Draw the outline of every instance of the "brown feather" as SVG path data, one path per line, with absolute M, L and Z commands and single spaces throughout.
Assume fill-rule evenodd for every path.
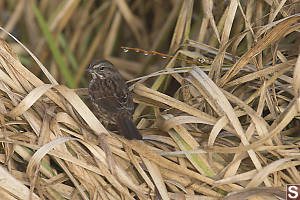
M 91 80 L 89 86 L 89 95 L 95 110 L 94 112 L 99 119 L 99 120 L 115 124 L 117 124 L 120 133 L 124 135 L 128 139 L 143 139 L 139 132 L 136 128 L 132 121 L 132 116 L 134 109 L 132 97 L 124 79 L 116 68 L 108 61 L 97 61 L 92 64 L 88 69 L 91 76 Z

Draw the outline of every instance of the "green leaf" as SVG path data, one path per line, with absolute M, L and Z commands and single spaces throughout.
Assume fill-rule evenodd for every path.
M 67 85 L 72 88 L 76 88 L 77 86 L 74 80 L 72 73 L 69 69 L 57 45 L 56 46 L 56 42 L 49 29 L 46 22 L 41 13 L 34 3 L 32 3 L 32 5 L 33 11 L 44 36 L 53 55 L 54 59 L 57 64 L 61 74 L 66 82 Z

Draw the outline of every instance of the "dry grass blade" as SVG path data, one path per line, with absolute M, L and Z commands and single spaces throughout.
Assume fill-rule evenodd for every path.
M 300 55 L 299 53 L 296 64 L 295 65 L 294 74 L 293 78 L 294 76 L 293 82 L 294 96 L 298 97 L 299 96 L 300 88 Z
M 169 196 L 168 195 L 166 185 L 165 185 L 161 174 L 158 167 L 155 163 L 151 163 L 148 159 L 142 157 L 143 161 L 148 169 L 150 174 L 157 189 L 160 195 L 163 200 L 169 200 Z
M 204 181 L 209 184 L 213 184 L 214 181 L 211 179 L 206 177 L 187 169 L 180 166 L 166 159 L 155 153 L 146 147 L 146 146 L 139 143 L 135 141 L 130 141 L 129 146 L 134 150 L 146 158 L 154 162 L 160 166 L 161 166 L 168 169 L 172 169 L 178 173 L 180 173 L 184 175 L 190 176 L 194 178 L 199 180 Z
M 74 91 L 64 86 L 56 86 L 56 88 L 72 105 L 77 111 L 80 115 L 96 133 L 100 134 L 101 133 L 107 133 L 107 131 L 99 121 L 78 96 Z
M 44 85 L 42 85 L 32 90 L 17 106 L 7 114 L 9 116 L 13 118 L 14 118 L 22 114 L 27 110 L 46 92 L 55 85 L 46 84 Z
M 28 164 L 26 172 L 27 176 L 30 177 L 31 185 L 31 190 L 32 192 L 35 186 L 35 182 L 37 179 L 37 177 L 41 163 L 40 163 L 42 159 L 47 153 L 58 145 L 65 142 L 72 140 L 77 140 L 74 138 L 60 138 L 55 140 L 54 140 L 43 146 L 37 151 L 35 153 L 31 158 Z
M 271 172 L 275 172 L 278 167 L 283 164 L 293 159 L 294 158 L 287 158 L 285 159 L 281 159 L 274 162 L 270 164 L 266 167 L 260 170 L 259 171 L 254 177 L 251 181 L 251 182 L 248 183 L 247 188 L 258 187 L 256 186 L 260 185 L 264 178 L 266 178 Z
M 13 196 L 20 199 L 29 199 L 30 195 L 30 192 L 28 188 L 20 181 L 15 178 L 7 171 L 1 166 L 0 167 L 0 175 L 2 180 L 1 181 L 1 185 L 0 183 L 1 188 L 7 191 L 7 194 L 3 193 L 1 194 L 4 194 L 0 197 L 4 199 L 9 199 L 14 198 L 11 196 Z M 40 198 L 35 194 L 34 194 L 31 196 L 33 200 L 39 200 Z
M 267 76 L 268 75 L 282 70 L 294 65 L 295 64 L 295 60 L 290 60 L 289 62 L 285 63 L 281 63 L 267 68 L 256 72 L 251 73 L 242 77 L 238 78 L 227 83 L 226 82 L 226 87 L 230 87 L 248 82 L 252 80 Z
M 204 8 L 205 14 L 209 21 L 213 29 L 218 41 L 219 41 L 220 44 L 221 42 L 221 41 L 219 33 L 217 28 L 216 23 L 214 19 L 212 11 L 213 6 L 213 2 L 212 0 L 208 0 L 210 1 L 202 2 L 202 4 Z
M 187 27 L 186 27 L 188 22 L 186 21 L 188 20 L 187 17 L 191 7 L 192 7 L 192 1 L 190 0 L 184 0 L 182 4 L 180 12 L 175 29 L 170 47 L 169 51 L 170 53 L 174 53 L 179 47 L 180 44 L 184 37 L 185 33 L 186 30 L 187 32 Z
M 256 45 L 243 55 L 232 67 L 220 80 L 218 83 L 219 86 L 224 86 L 232 77 L 238 73 L 240 69 L 246 65 L 250 60 L 251 59 L 260 52 L 272 43 L 276 42 L 278 40 L 282 37 L 283 37 L 290 27 L 290 26 L 300 19 L 300 17 L 298 16 L 293 16 L 286 19 L 280 23 L 278 24 L 269 32 L 266 35 L 263 39 L 258 41 Z
M 135 16 L 133 14 L 129 8 L 125 0 L 119 0 L 121 1 L 116 1 L 116 3 L 118 6 L 125 19 L 129 25 L 133 32 L 136 37 L 136 39 L 141 43 L 139 44 L 143 44 L 142 37 L 140 31 L 143 30 L 142 24 L 141 23 L 139 19 Z
M 176 1 L 172 0 L 158 1 L 123 0 L 115 1 L 86 1 L 72 0 L 32 1 L 28 4 L 16 1 L 0 1 L 0 21 L 9 32 L 1 27 L 2 35 L 8 41 L 0 40 L 0 125 L 1 199 L 102 199 L 106 200 L 203 199 L 284 199 L 285 185 L 299 183 L 300 152 L 299 148 L 300 76 L 299 32 L 300 10 L 299 1 L 253 1 L 225 1 L 209 0 L 200 2 L 192 0 Z M 116 125 L 110 124 L 104 127 L 91 110 L 87 87 L 89 78 L 85 71 L 89 64 L 95 59 L 109 59 L 126 79 L 132 93 L 136 107 L 133 119 L 144 139 L 138 141 L 126 139 L 118 134 Z M 70 89 L 76 85 L 81 88 Z
M 195 116 L 202 118 L 206 121 L 213 123 L 215 122 L 215 119 L 208 115 L 186 104 L 168 96 L 151 89 L 147 88 L 144 86 L 140 84 L 136 84 L 134 90 L 135 93 L 139 95 L 164 103 L 172 107 L 174 107 L 192 115 Z
M 224 113 L 235 129 L 237 134 L 240 138 L 243 145 L 249 145 L 249 142 L 245 135 L 245 134 L 238 118 L 234 112 L 234 111 L 226 97 L 208 77 L 206 74 L 199 69 L 198 68 L 194 68 L 190 73 L 191 73 L 192 77 L 196 79 L 197 80 L 199 84 L 195 85 L 196 88 L 200 88 L 207 93 L 207 95 L 211 97 L 211 99 L 215 105 L 215 107 L 219 108 L 221 113 Z M 248 152 L 256 168 L 259 169 L 262 167 L 261 164 L 255 154 L 253 150 L 249 150 Z M 269 181 L 265 179 L 265 184 L 270 185 Z
M 29 178 L 30 177 L 34 177 L 34 174 L 38 171 L 41 159 L 51 150 L 56 146 L 62 143 L 72 140 L 77 140 L 74 138 L 61 138 L 54 140 L 47 144 L 43 146 L 36 152 L 35 153 L 31 158 L 28 164 L 27 170 L 26 172 Z
M 30 55 L 36 62 L 45 74 L 49 80 L 52 84 L 58 84 L 57 82 L 48 71 L 45 67 L 33 53 L 24 45 L 15 37 L 6 30 L 1 27 L 0 28 L 0 29 L 10 36 L 11 37 L 21 45 Z M 5 43 L 1 42 L 3 44 L 0 46 L 6 46 Z M 13 55 L 15 54 L 11 52 L 10 52 L 9 53 Z
M 272 199 L 278 199 L 273 196 L 278 196 L 282 199 L 286 198 L 285 197 L 285 193 L 283 188 L 281 187 L 270 188 L 270 187 L 263 187 L 258 188 L 254 188 L 242 190 L 237 192 L 233 192 L 223 199 L 224 200 L 238 200 L 242 199 L 255 198 L 256 196 L 260 196 L 260 195 L 265 197 L 267 196 L 271 198 Z M 272 198 L 273 197 L 275 198 Z
M 167 131 L 173 139 L 181 150 L 185 151 L 188 150 L 195 150 L 199 148 L 200 147 L 198 143 L 184 127 L 179 125 L 174 126 L 176 122 L 177 121 L 173 120 L 175 123 L 172 124 L 172 122 L 170 119 L 175 119 L 170 115 L 166 115 L 162 117 L 167 120 L 163 123 L 163 126 L 168 126 L 174 129 L 175 130 L 169 130 L 163 129 Z M 186 154 L 186 156 L 190 161 L 195 168 L 202 174 L 204 174 L 209 177 L 214 177 L 215 173 L 212 168 L 209 164 L 208 162 L 208 158 L 204 155 L 200 154 L 196 155 L 192 154 Z

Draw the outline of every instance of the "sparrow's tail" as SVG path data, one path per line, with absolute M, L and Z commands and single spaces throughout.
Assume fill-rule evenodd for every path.
M 131 140 L 135 139 L 136 140 L 142 140 L 142 135 L 141 135 L 132 121 L 128 116 L 120 116 L 117 121 L 117 125 L 119 129 L 120 134 L 124 135 L 125 138 Z

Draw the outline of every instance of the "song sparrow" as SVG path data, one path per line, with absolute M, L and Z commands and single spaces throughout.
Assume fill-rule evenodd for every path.
M 91 77 L 88 90 L 89 95 L 95 110 L 94 114 L 95 113 L 99 120 L 117 125 L 120 134 L 124 135 L 128 139 L 134 139 L 141 140 L 142 136 L 141 135 L 135 126 L 132 121 L 132 116 L 134 109 L 132 97 L 129 91 L 125 81 L 119 72 L 112 63 L 106 60 L 101 61 L 97 60 L 90 65 L 87 70 L 90 73 Z

